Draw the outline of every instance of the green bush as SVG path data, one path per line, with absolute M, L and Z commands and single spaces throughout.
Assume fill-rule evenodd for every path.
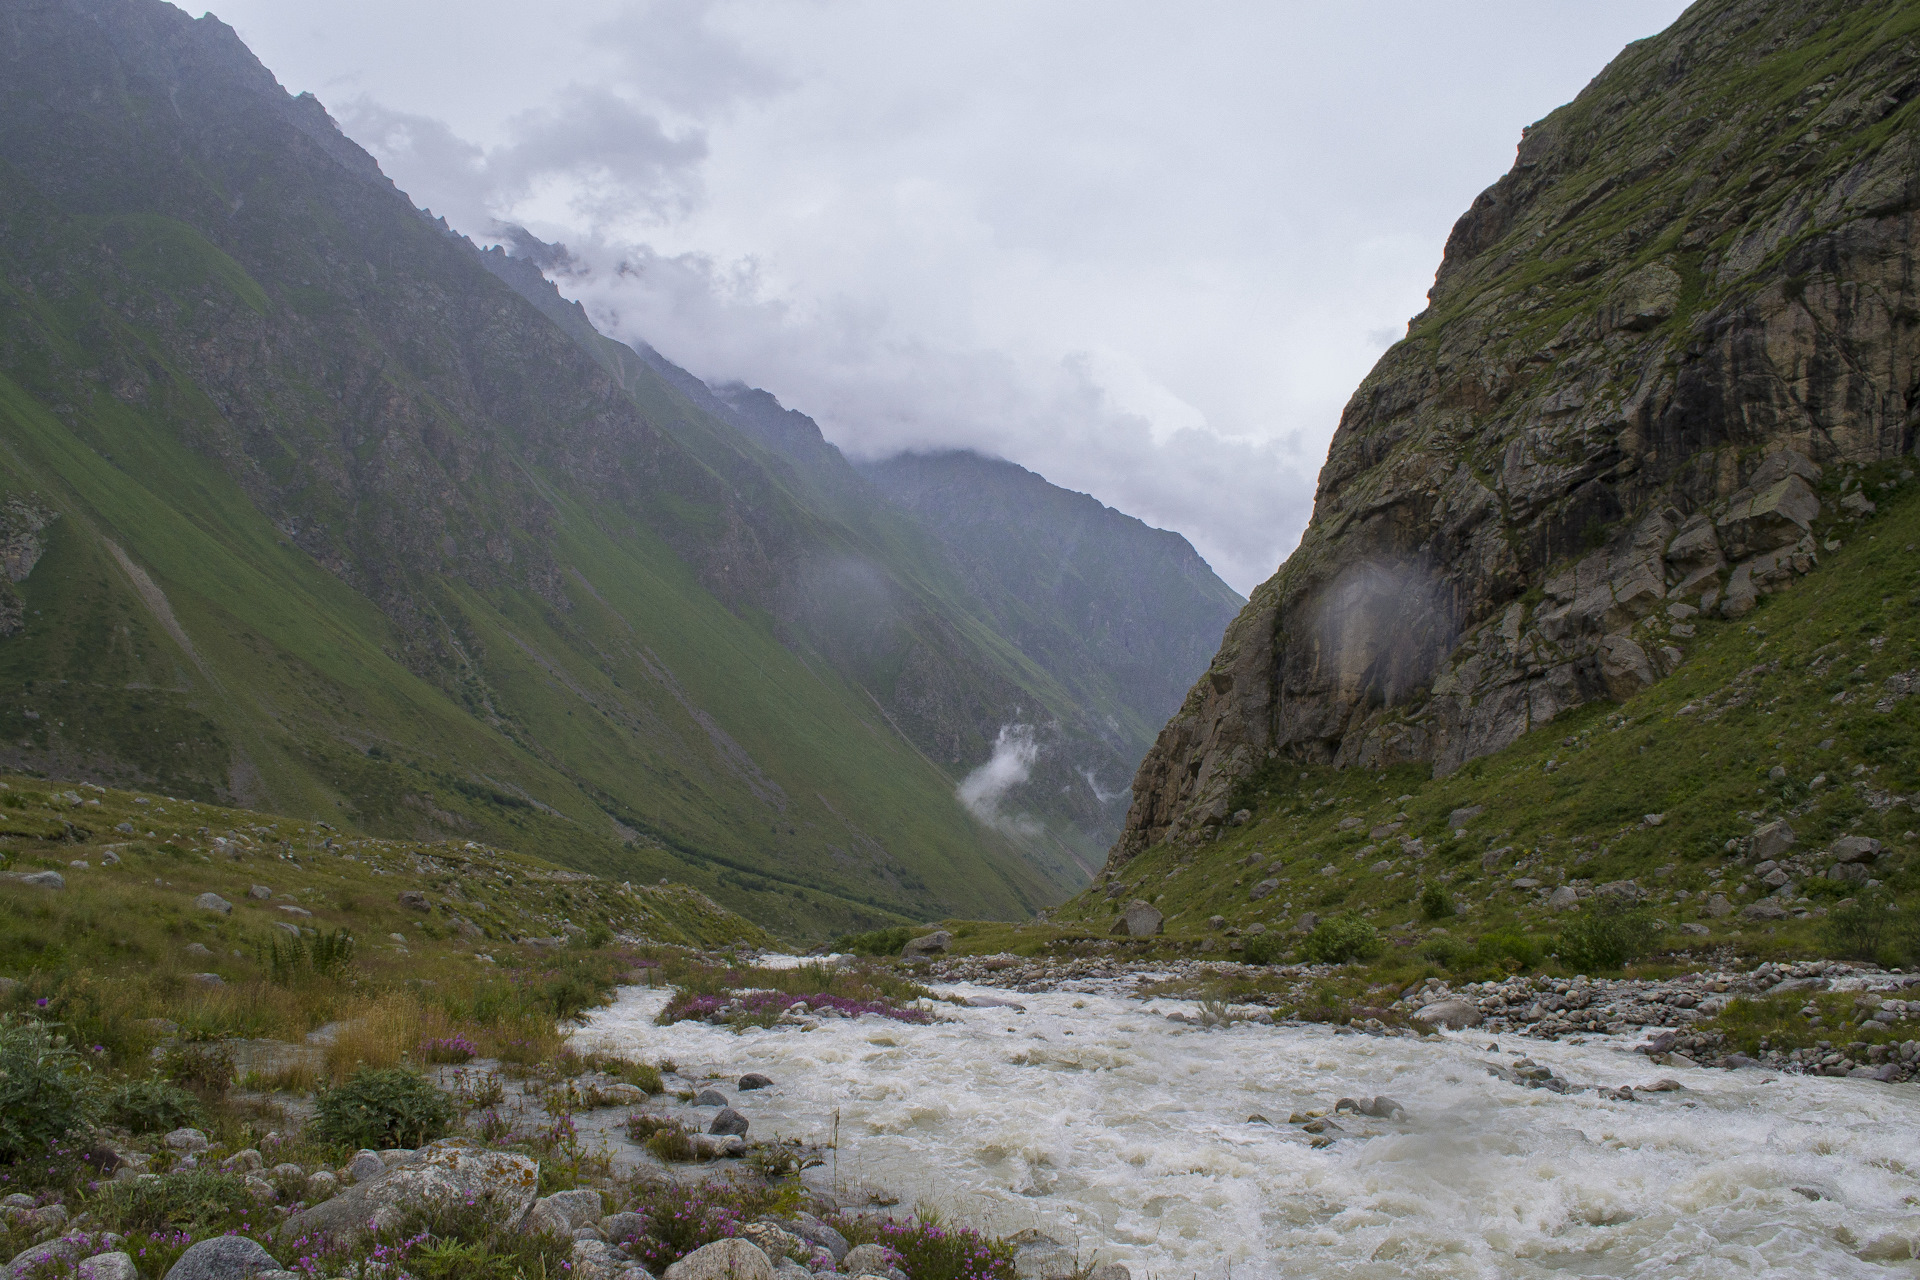
M 1422 917 L 1430 922 L 1452 917 L 1456 914 L 1455 905 L 1450 895 L 1437 885 L 1430 885 L 1420 895 L 1419 904 Z
M 319 1095 L 309 1131 L 322 1140 L 357 1148 L 417 1148 L 444 1135 L 455 1114 L 452 1098 L 419 1075 L 403 1068 L 362 1069 L 341 1085 Z
M 1545 947 L 1542 939 L 1510 927 L 1492 931 L 1482 936 L 1464 959 L 1469 963 L 1517 971 L 1531 970 L 1538 967 L 1545 954 Z
M 1647 953 L 1655 942 L 1655 930 L 1649 917 L 1621 898 L 1595 895 L 1560 932 L 1556 951 L 1562 964 L 1577 971 L 1590 972 L 1616 970 Z
M 240 1175 L 197 1169 L 137 1181 L 110 1183 L 102 1187 L 93 1205 L 108 1228 L 127 1236 L 180 1231 L 200 1233 L 234 1224 L 258 1208 Z
M 257 957 L 269 970 L 270 981 L 288 987 L 312 978 L 335 978 L 344 974 L 351 962 L 355 949 L 355 938 L 343 928 L 308 939 L 305 935 L 283 933 L 277 929 L 256 946 Z
M 1015 1246 L 1011 1241 L 990 1237 L 968 1228 L 949 1225 L 932 1216 L 923 1215 L 903 1222 L 885 1218 L 835 1217 L 834 1224 L 851 1243 L 878 1243 L 897 1261 L 897 1265 L 915 1280 L 1015 1280 Z
M 1429 939 L 1420 946 L 1418 953 L 1421 957 L 1444 968 L 1453 969 L 1471 950 L 1462 943 L 1449 935 L 1439 935 Z
M 1894 910 L 1891 898 L 1882 891 L 1864 891 L 1850 905 L 1833 908 L 1824 923 L 1822 932 L 1829 952 L 1837 958 L 1902 964 L 1915 957 L 1911 952 L 1913 933 L 1911 923 Z
M 1379 954 L 1383 948 L 1375 929 L 1354 910 L 1319 923 L 1301 944 L 1301 953 L 1307 961 L 1338 964 L 1357 959 L 1367 959 Z
M 13 1164 L 24 1158 L 45 1154 L 65 1137 L 83 1127 L 86 1120 L 83 1089 L 85 1066 L 61 1033 L 52 1026 L 0 1015 L 0 1163 Z
M 906 943 L 922 931 L 909 926 L 903 926 L 859 934 L 841 935 L 833 944 L 833 951 L 870 956 L 897 956 Z
M 1289 947 L 1284 936 L 1274 931 L 1269 931 L 1246 938 L 1240 957 L 1244 963 L 1255 965 L 1271 965 L 1284 959 Z
M 191 1092 L 163 1079 L 151 1078 L 125 1082 L 111 1089 L 104 1098 L 102 1109 L 106 1122 L 126 1129 L 135 1134 L 166 1132 L 192 1124 L 199 1115 L 199 1101 Z

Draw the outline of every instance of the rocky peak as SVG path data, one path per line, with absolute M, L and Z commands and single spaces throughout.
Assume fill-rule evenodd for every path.
M 1512 170 L 1478 198 L 1453 229 L 1426 309 L 1362 382 L 1341 416 L 1301 545 L 1231 624 L 1219 653 L 1143 762 L 1113 866 L 1156 842 L 1200 839 L 1226 819 L 1233 785 L 1270 760 L 1293 758 L 1355 767 L 1426 761 L 1444 773 L 1589 700 L 1626 695 L 1684 662 L 1692 614 L 1736 615 L 1819 560 L 1811 534 L 1825 471 L 1911 453 L 1920 406 L 1914 395 L 1919 303 L 1911 263 L 1920 186 L 1920 21 L 1898 3 L 1702 0 L 1662 35 L 1629 46 L 1576 100 L 1525 131 Z

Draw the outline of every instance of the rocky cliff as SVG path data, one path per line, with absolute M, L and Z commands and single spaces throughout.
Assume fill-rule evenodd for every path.
M 1702 0 L 1663 34 L 1628 47 L 1575 101 L 1524 131 L 1513 167 L 1454 226 L 1426 308 L 1365 379 L 1341 416 L 1302 543 L 1230 626 L 1220 651 L 1139 768 L 1126 830 L 1110 855 L 1110 869 L 1156 843 L 1198 840 L 1226 821 L 1235 787 L 1288 759 L 1360 767 L 1427 761 L 1442 775 L 1582 703 L 1627 695 L 1684 664 L 1696 612 L 1734 616 L 1820 562 L 1812 519 L 1871 509 L 1849 469 L 1912 453 L 1920 410 L 1920 299 L 1913 260 L 1920 185 L 1920 10 L 1910 4 Z

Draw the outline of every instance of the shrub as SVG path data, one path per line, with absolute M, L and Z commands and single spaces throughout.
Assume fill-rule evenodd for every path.
M 85 1066 L 55 1027 L 0 1014 L 0 1163 L 13 1164 L 24 1157 L 42 1155 L 86 1122 L 81 1084 Z
M 613 942 L 615 936 L 612 929 L 603 922 L 595 922 L 588 927 L 570 938 L 568 945 L 575 950 L 592 950 L 607 946 Z
M 1595 896 L 1561 931 L 1557 944 L 1557 955 L 1563 964 L 1578 971 L 1589 972 L 1615 970 L 1645 954 L 1653 946 L 1655 932 L 1650 918 L 1622 898 Z
M 1450 896 L 1439 885 L 1429 885 L 1420 895 L 1419 904 L 1422 917 L 1430 922 L 1452 917 L 1456 914 L 1456 908 Z
M 690 1132 L 678 1121 L 644 1113 L 635 1113 L 629 1116 L 626 1126 L 629 1137 L 645 1146 L 656 1158 L 668 1163 L 687 1163 L 696 1157 Z
M 260 944 L 256 944 L 258 959 L 269 969 L 270 981 L 286 987 L 307 979 L 339 977 L 350 965 L 355 949 L 355 938 L 344 929 L 319 934 L 311 939 L 301 934 L 289 934 L 277 929 Z
M 197 1169 L 129 1182 L 114 1182 L 102 1187 L 94 1206 L 107 1226 L 123 1235 L 180 1230 L 200 1232 L 233 1224 L 258 1208 L 240 1175 Z
M 706 1244 L 738 1235 L 742 1225 L 781 1204 L 781 1192 L 750 1180 L 713 1180 L 697 1184 L 683 1184 L 665 1181 L 637 1184 L 629 1209 L 642 1215 L 646 1224 L 642 1234 L 627 1242 L 632 1257 L 656 1275 L 662 1274 L 667 1266 Z
M 222 1096 L 228 1091 L 235 1077 L 235 1059 L 230 1047 L 219 1040 L 178 1041 L 165 1048 L 160 1065 L 161 1075 L 170 1082 L 188 1087 L 209 1096 Z
M 897 956 L 907 942 L 922 931 L 909 925 L 859 934 L 841 935 L 833 944 L 833 949 L 838 952 L 870 956 Z
M 1439 935 L 1429 939 L 1420 946 L 1418 953 L 1421 957 L 1444 968 L 1453 969 L 1470 950 L 1457 939 L 1447 935 Z
M 1839 958 L 1873 961 L 1885 958 L 1896 963 L 1904 961 L 1900 926 L 1904 921 L 1894 912 L 1892 901 L 1883 891 L 1868 891 L 1860 894 L 1853 904 L 1832 909 L 1823 927 L 1824 938 L 1831 953 Z
M 160 1078 L 126 1081 L 108 1092 L 103 1103 L 103 1115 L 106 1121 L 137 1134 L 164 1132 L 190 1125 L 199 1115 L 199 1101 L 193 1094 L 175 1084 Z
M 1518 971 L 1536 968 L 1544 956 L 1544 946 L 1542 940 L 1512 927 L 1492 931 L 1482 936 L 1466 958 L 1470 962 Z
M 1244 963 L 1255 965 L 1271 965 L 1283 959 L 1289 949 L 1285 936 L 1273 931 L 1269 931 L 1247 938 L 1243 946 L 1241 957 Z
M 1356 959 L 1368 959 L 1380 953 L 1382 945 L 1375 929 L 1354 910 L 1319 923 L 1301 945 L 1302 955 L 1309 961 L 1339 964 Z
M 453 1099 L 420 1076 L 403 1068 L 361 1069 L 340 1086 L 320 1094 L 310 1130 L 317 1138 L 355 1148 L 416 1148 L 444 1135 L 454 1115 Z
M 936 1218 L 924 1217 L 906 1220 L 835 1218 L 835 1224 L 851 1243 L 880 1243 L 897 1266 L 916 1280 L 1015 1280 L 1015 1246 L 1008 1241 L 992 1238 L 970 1229 L 946 1226 Z
M 478 1054 L 477 1046 L 463 1035 L 456 1034 L 451 1036 L 434 1038 L 422 1041 L 418 1050 L 420 1058 L 427 1063 L 444 1064 L 461 1064 L 469 1061 Z

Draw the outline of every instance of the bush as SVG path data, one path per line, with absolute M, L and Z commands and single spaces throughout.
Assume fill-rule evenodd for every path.
M 638 1184 L 630 1209 L 642 1215 L 646 1225 L 641 1233 L 626 1242 L 632 1257 L 657 1276 L 674 1262 L 706 1244 L 738 1235 L 742 1225 L 778 1206 L 782 1192 L 751 1180 L 713 1180 L 695 1184 L 683 1184 L 666 1181 Z
M 418 1048 L 418 1054 L 422 1061 L 435 1064 L 461 1064 L 469 1061 L 478 1055 L 478 1047 L 463 1035 L 456 1034 L 451 1036 L 435 1038 L 422 1041 Z
M 0 1163 L 13 1164 L 25 1157 L 43 1155 L 71 1133 L 83 1127 L 86 1119 L 82 1088 L 85 1066 L 54 1026 L 0 1016 Z
M 108 1228 L 128 1236 L 142 1233 L 186 1231 L 200 1233 L 230 1225 L 259 1209 L 246 1186 L 243 1176 L 198 1169 L 130 1182 L 115 1182 L 103 1186 L 94 1206 Z
M 271 982 L 287 987 L 312 978 L 331 978 L 341 976 L 350 965 L 355 949 L 355 938 L 344 929 L 319 934 L 310 940 L 305 935 L 284 933 L 277 929 L 255 948 L 260 961 L 268 968 Z
M 922 931 L 909 926 L 904 926 L 860 934 L 843 935 L 833 942 L 833 951 L 870 956 L 897 956 L 905 944 Z
M 1438 885 L 1430 885 L 1420 895 L 1419 906 L 1423 918 L 1429 921 L 1435 921 L 1452 917 L 1456 914 L 1455 904 L 1449 895 Z
M 1564 965 L 1581 972 L 1616 970 L 1650 951 L 1655 939 L 1655 931 L 1650 918 L 1622 898 L 1595 896 L 1560 932 L 1556 953 Z
M 195 1090 L 205 1095 L 217 1097 L 225 1094 L 235 1078 L 235 1059 L 230 1047 L 220 1040 L 178 1041 L 164 1049 L 159 1072 L 166 1080 Z
M 1903 918 L 1895 912 L 1891 898 L 1882 891 L 1868 891 L 1860 894 L 1851 905 L 1833 908 L 1824 924 L 1822 931 L 1830 953 L 1838 958 L 1871 961 L 1885 960 L 1903 964 L 1910 956 L 1902 954 L 1911 948 L 1911 929 L 1902 930 Z
M 1512 927 L 1489 932 L 1481 937 L 1469 955 L 1467 960 L 1479 964 L 1518 971 L 1537 968 L 1544 956 L 1544 945 L 1542 940 Z
M 1458 940 L 1448 935 L 1439 935 L 1429 939 L 1419 947 L 1418 954 L 1425 959 L 1444 968 L 1453 969 L 1471 950 Z
M 199 1114 L 199 1101 L 193 1094 L 175 1084 L 159 1078 L 126 1081 L 109 1091 L 103 1102 L 103 1116 L 107 1123 L 124 1128 L 135 1134 L 166 1132 L 192 1124 Z
M 1244 963 L 1255 965 L 1271 965 L 1283 959 L 1289 949 L 1285 936 L 1273 931 L 1269 931 L 1247 938 L 1243 946 L 1241 958 Z
M 880 1243 L 898 1267 L 917 1280 L 1015 1280 L 1015 1246 L 1008 1241 L 991 1238 L 970 1229 L 946 1226 L 936 1218 L 925 1217 L 908 1220 L 837 1218 L 833 1221 L 851 1243 Z
M 318 1138 L 353 1148 L 417 1148 L 444 1135 L 455 1113 L 452 1098 L 415 1073 L 403 1068 L 361 1069 L 344 1084 L 319 1095 L 310 1131 Z
M 1356 959 L 1367 959 L 1379 954 L 1383 948 L 1376 931 L 1354 910 L 1319 923 L 1302 944 L 1301 953 L 1308 961 L 1339 964 Z

